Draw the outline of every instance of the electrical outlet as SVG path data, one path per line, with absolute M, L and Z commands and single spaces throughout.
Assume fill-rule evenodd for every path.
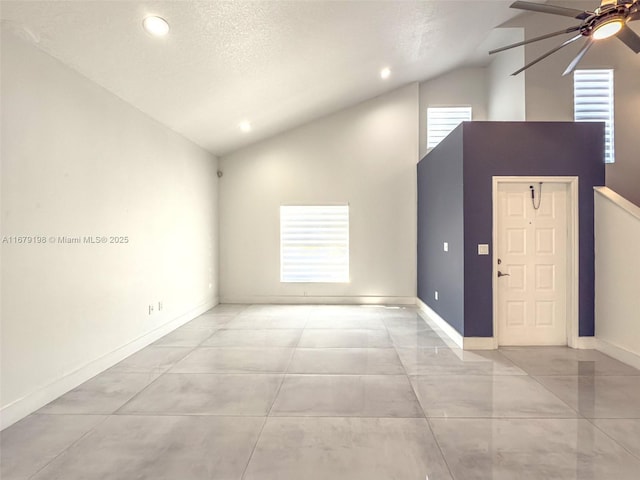
M 435 300 L 438 300 L 439 298 L 439 294 L 437 290 L 436 292 L 435 290 L 434 295 Z
M 444 242 L 444 243 L 443 247 L 445 252 L 448 252 L 449 248 L 448 242 Z

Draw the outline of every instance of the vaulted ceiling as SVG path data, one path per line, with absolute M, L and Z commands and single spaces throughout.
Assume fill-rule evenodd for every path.
M 410 82 L 431 78 L 466 63 L 477 61 L 477 48 L 497 26 L 519 13 L 509 8 L 510 0 L 431 0 L 423 1 L 153 1 L 1 1 L 2 28 L 13 31 L 145 113 L 218 156 Z M 152 14 L 165 18 L 171 24 L 168 36 L 154 39 L 142 29 L 142 18 Z M 252 122 L 252 132 L 243 134 L 238 127 L 243 119 Z M 392 73 L 386 81 L 380 78 L 379 71 L 388 66 Z

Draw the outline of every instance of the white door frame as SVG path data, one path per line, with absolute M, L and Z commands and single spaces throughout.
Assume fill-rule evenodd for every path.
M 498 187 L 500 183 L 536 183 L 540 182 L 553 183 L 562 183 L 568 185 L 567 210 L 568 236 L 567 241 L 567 290 L 566 294 L 567 318 L 566 326 L 567 330 L 567 346 L 574 348 L 580 348 L 579 341 L 579 231 L 579 208 L 578 185 L 579 180 L 577 176 L 492 176 L 493 229 L 493 257 L 492 280 L 493 302 L 493 336 L 494 348 L 498 348 L 498 290 L 497 275 L 498 267 L 497 262 L 498 242 Z

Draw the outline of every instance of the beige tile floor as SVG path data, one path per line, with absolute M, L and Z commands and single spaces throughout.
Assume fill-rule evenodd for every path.
M 637 479 L 640 468 L 640 372 L 598 352 L 563 348 L 510 348 L 481 352 L 460 351 L 433 329 L 411 308 L 336 306 L 221 306 L 208 312 L 0 433 L 0 476 L 1 480 L 34 479 L 86 480 L 109 479 L 380 480 L 560 479 L 564 480 Z

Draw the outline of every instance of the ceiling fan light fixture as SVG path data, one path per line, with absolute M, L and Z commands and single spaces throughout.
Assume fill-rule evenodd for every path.
M 605 39 L 617 34 L 621 30 L 624 25 L 624 18 L 621 16 L 617 16 L 615 17 L 610 17 L 595 26 L 593 31 L 591 35 L 594 40 L 598 40 Z
M 586 42 L 564 72 L 563 76 L 573 72 L 588 50 L 598 41 L 614 36 L 636 54 L 640 54 L 640 35 L 626 24 L 640 19 L 640 0 L 601 0 L 601 4 L 593 11 L 557 6 L 522 0 L 517 0 L 510 6 L 515 9 L 561 16 L 570 17 L 581 20 L 580 24 L 558 31 L 535 37 L 518 42 L 490 51 L 489 55 L 568 33 L 576 33 L 577 35 L 550 50 L 511 74 L 516 75 L 536 64 L 570 44 L 586 36 Z

